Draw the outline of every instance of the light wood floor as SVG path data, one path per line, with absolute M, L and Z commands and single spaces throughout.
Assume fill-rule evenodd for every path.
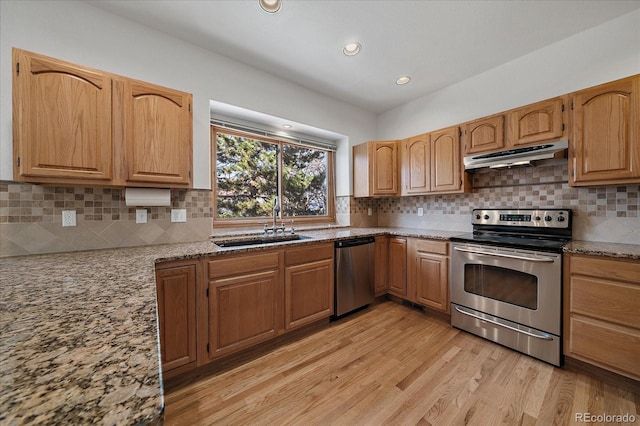
M 585 424 L 576 421 L 576 413 L 635 415 L 635 425 L 640 425 L 640 391 L 620 388 L 582 374 L 557 368 L 453 328 L 444 321 L 408 307 L 386 301 L 355 315 L 334 323 L 323 330 L 283 346 L 241 365 L 237 365 L 185 385 L 166 389 L 165 425 L 227 424 L 242 425 L 484 425 L 512 424 L 517 425 L 545 425 Z

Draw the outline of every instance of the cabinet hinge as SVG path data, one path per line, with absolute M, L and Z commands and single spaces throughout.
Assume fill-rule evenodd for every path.
M 571 105 L 571 110 L 575 109 L 574 108 L 574 104 L 572 100 Z
M 462 137 L 463 134 L 461 130 L 459 130 L 459 137 Z
M 207 287 L 206 292 L 206 297 L 209 297 L 209 290 Z
M 564 113 L 565 109 L 565 106 L 566 105 L 562 104 L 561 112 L 562 110 Z
M 565 123 L 562 123 L 562 131 L 566 130 L 565 129 Z
M 17 75 L 19 75 L 20 69 L 19 63 L 20 62 L 16 63 L 16 71 Z
M 208 342 L 206 348 L 207 352 L 211 351 L 210 350 L 210 346 Z
M 16 163 L 17 167 L 20 167 L 20 157 L 17 157 Z

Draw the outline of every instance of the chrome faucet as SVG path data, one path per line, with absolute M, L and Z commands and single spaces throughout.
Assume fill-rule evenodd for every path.
M 278 204 L 278 196 L 275 196 L 273 206 L 273 228 L 275 232 L 275 230 L 277 226 L 277 217 L 280 210 L 280 208 Z

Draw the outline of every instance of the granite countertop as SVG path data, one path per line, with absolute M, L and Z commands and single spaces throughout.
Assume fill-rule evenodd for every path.
M 275 246 L 291 246 L 363 236 L 388 234 L 440 239 L 445 240 L 459 232 L 396 228 L 336 228 L 300 231 L 311 239 L 249 247 L 219 248 L 209 240 L 199 242 L 115 249 L 0 258 L 0 424 L 38 423 L 81 424 L 161 423 L 164 406 L 159 358 L 154 264 L 158 262 L 269 249 Z
M 596 242 L 573 240 L 564 247 L 564 253 L 581 254 L 601 256 L 635 260 L 640 260 L 640 245 L 632 244 L 626 244 L 602 242 Z
M 199 242 L 79 252 L 0 258 L 0 424 L 41 423 L 83 424 L 92 423 L 112 424 L 127 423 L 155 424 L 162 421 L 163 399 L 156 311 L 155 263 L 213 255 L 221 255 L 332 241 L 362 236 L 391 235 L 446 240 L 463 232 L 402 228 L 333 228 L 317 230 L 300 230 L 299 234 L 313 238 L 289 242 L 252 246 L 220 248 L 209 239 Z M 564 250 L 569 252 L 640 259 L 640 246 L 573 241 Z

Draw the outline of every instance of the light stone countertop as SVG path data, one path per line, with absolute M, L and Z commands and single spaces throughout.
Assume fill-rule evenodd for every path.
M 396 228 L 333 228 L 299 232 L 313 239 L 251 247 L 219 248 L 209 240 L 198 242 L 104 250 L 0 258 L 0 424 L 156 424 L 161 422 L 164 407 L 159 357 L 154 264 L 158 262 L 269 249 L 278 246 L 291 246 L 363 236 L 387 234 L 441 239 L 445 240 L 459 232 Z
M 640 260 L 640 244 L 626 244 L 603 242 L 596 242 L 573 240 L 564 247 L 564 253 L 581 254 L 610 257 L 635 260 Z

